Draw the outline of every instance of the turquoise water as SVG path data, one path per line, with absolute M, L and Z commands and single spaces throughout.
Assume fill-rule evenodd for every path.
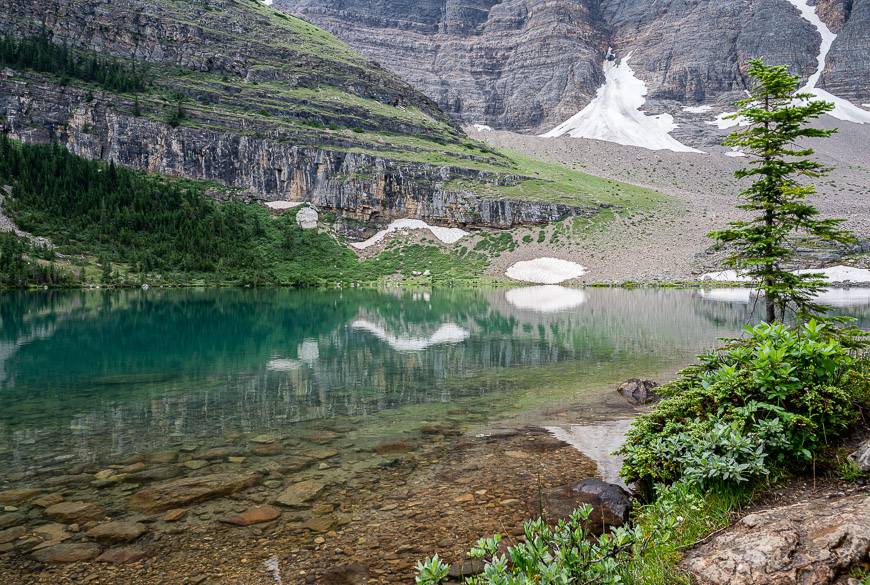
M 571 404 L 592 391 L 633 376 L 675 371 L 719 338 L 737 334 L 753 307 L 737 293 L 652 290 L 569 289 L 561 287 L 532 287 L 524 289 L 481 291 L 391 291 L 187 290 L 40 292 L 5 294 L 0 300 L 0 467 L 15 471 L 45 460 L 97 462 L 192 441 L 217 444 L 238 433 L 280 432 L 289 435 L 340 426 L 353 428 L 373 441 L 446 416 L 456 426 L 482 424 L 519 412 L 541 411 L 554 404 Z M 867 304 L 859 294 L 841 310 L 867 321 Z

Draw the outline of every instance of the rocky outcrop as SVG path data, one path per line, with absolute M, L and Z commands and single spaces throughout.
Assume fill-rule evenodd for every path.
M 580 505 L 587 504 L 592 506 L 592 511 L 588 522 L 590 530 L 597 534 L 605 533 L 612 527 L 623 526 L 628 520 L 632 505 L 631 495 L 620 486 L 592 478 L 578 483 L 567 484 L 546 490 L 542 497 L 544 507 L 543 516 L 550 521 L 555 521 L 569 517 Z
M 254 474 L 223 473 L 196 477 L 189 477 L 153 485 L 130 496 L 129 501 L 130 508 L 136 511 L 148 513 L 162 512 L 232 494 L 257 484 L 261 481 L 261 476 Z
M 847 574 L 851 566 L 866 560 L 870 545 L 870 497 L 864 493 L 832 499 L 824 498 L 750 514 L 724 532 L 689 553 L 683 563 L 698 585 L 716 585 L 803 584 L 826 585 Z
M 235 119 L 210 114 L 204 127 L 171 126 L 161 121 L 133 115 L 134 103 L 128 99 L 121 101 L 112 96 L 42 82 L 38 77 L 15 72 L 0 73 L 0 116 L 6 119 L 5 130 L 14 138 L 35 142 L 59 141 L 76 154 L 87 158 L 106 160 L 157 173 L 214 181 L 241 190 L 250 199 L 267 201 L 280 200 L 308 200 L 320 208 L 343 212 L 356 219 L 387 222 L 397 218 L 413 217 L 439 223 L 507 227 L 517 224 L 552 222 L 570 215 L 594 214 L 594 207 L 576 208 L 563 204 L 484 198 L 462 188 L 451 187 L 454 180 L 510 185 L 521 177 L 478 172 L 472 169 L 393 160 L 372 153 L 354 152 L 346 145 L 302 144 L 276 130 L 257 137 L 241 130 L 230 132 L 211 129 L 238 123 Z
M 870 439 L 867 439 L 861 444 L 855 452 L 850 455 L 850 457 L 861 470 L 865 473 L 870 473 Z
M 655 381 L 633 378 L 619 385 L 617 391 L 623 398 L 631 404 L 637 406 L 649 404 L 658 401 L 660 397 L 655 393 L 655 389 L 660 385 Z
M 762 55 L 768 62 L 786 64 L 805 78 L 815 71 L 820 39 L 816 31 L 787 0 L 731 0 L 713 1 L 657 0 L 548 0 L 540 3 L 529 0 L 398 0 L 387 3 L 363 3 L 350 0 L 276 0 L 276 6 L 323 26 L 418 87 L 457 120 L 516 130 L 547 130 L 583 109 L 602 82 L 602 64 L 610 46 L 620 58 L 631 54 L 631 67 L 649 88 L 649 112 L 665 109 L 680 112 L 679 105 L 717 102 L 726 106 L 745 89 L 745 60 Z M 839 32 L 820 86 L 855 101 L 870 101 L 870 0 L 818 0 L 818 12 L 833 31 Z

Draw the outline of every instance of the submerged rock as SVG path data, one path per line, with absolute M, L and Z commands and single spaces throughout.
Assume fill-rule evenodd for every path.
M 91 539 L 108 544 L 132 542 L 142 536 L 147 530 L 143 524 L 137 522 L 123 521 L 113 521 L 96 526 L 85 534 Z
M 66 563 L 91 560 L 97 557 L 101 552 L 100 546 L 94 543 L 62 543 L 38 550 L 32 553 L 33 558 L 40 562 L 53 563 Z
M 91 521 L 100 520 L 105 517 L 105 513 L 98 505 L 88 502 L 64 502 L 55 504 L 45 509 L 45 516 L 55 521 L 67 524 L 80 523 Z
M 20 489 L 15 489 L 0 491 L 0 504 L 7 505 L 19 505 L 41 494 L 43 490 L 32 488 L 22 488 Z
M 748 515 L 728 529 L 686 555 L 683 565 L 694 577 L 697 585 L 752 585 L 761 583 L 826 585 L 834 582 L 853 565 L 864 561 L 870 549 L 870 495 L 860 494 L 836 499 L 821 498 Z
M 307 507 L 309 502 L 319 495 L 325 488 L 325 483 L 314 480 L 307 480 L 294 484 L 285 489 L 276 499 L 276 503 L 289 507 Z
M 593 509 L 589 519 L 589 529 L 598 534 L 604 533 L 611 527 L 619 527 L 627 522 L 632 505 L 632 500 L 630 494 L 620 486 L 592 478 L 576 483 L 567 484 L 546 490 L 543 495 L 544 505 L 544 515 L 548 520 L 553 522 L 570 516 L 574 510 L 583 504 L 590 504 Z
M 321 585 L 364 585 L 368 583 L 369 572 L 367 567 L 361 564 L 355 563 L 334 568 L 325 573 L 317 582 Z
M 623 383 L 618 386 L 617 391 L 632 405 L 644 405 L 656 402 L 661 398 L 653 391 L 660 386 L 654 381 L 634 378 Z
M 120 547 L 110 549 L 101 554 L 96 560 L 99 562 L 103 562 L 115 564 L 125 564 L 139 561 L 147 557 L 149 554 L 148 550 L 140 547 Z
M 248 487 L 252 487 L 260 482 L 261 478 L 258 474 L 223 473 L 196 477 L 192 477 L 172 480 L 154 485 L 139 491 L 129 498 L 130 509 L 146 513 L 163 512 L 174 508 L 178 508 L 205 501 L 221 496 L 230 495 Z
M 253 507 L 241 513 L 222 519 L 221 522 L 239 526 L 248 526 L 272 521 L 281 516 L 281 510 L 273 506 L 267 505 Z

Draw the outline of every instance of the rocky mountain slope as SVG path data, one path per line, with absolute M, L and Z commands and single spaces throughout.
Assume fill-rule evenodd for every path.
M 764 56 L 769 62 L 787 64 L 807 79 L 815 71 L 821 42 L 819 33 L 791 0 L 470 0 L 380 1 L 337 0 L 275 0 L 275 6 L 323 26 L 422 90 L 458 121 L 521 131 L 547 131 L 584 108 L 602 84 L 605 58 L 610 47 L 618 59 L 631 55 L 631 67 L 648 88 L 649 110 L 678 111 L 680 106 L 717 103 L 725 105 L 741 94 L 745 83 L 742 65 L 751 56 Z M 818 0 L 816 8 L 824 23 L 836 34 L 818 87 L 859 104 L 870 101 L 870 0 Z
M 77 60 L 109 57 L 144 72 L 149 84 L 144 91 L 121 91 L 39 67 L 0 66 L 0 125 L 12 138 L 40 142 L 57 140 L 82 157 L 112 161 L 148 171 L 213 181 L 254 200 L 307 200 L 363 220 L 414 217 L 450 223 L 475 223 L 499 226 L 556 219 L 567 214 L 594 211 L 602 202 L 589 191 L 570 189 L 558 203 L 539 196 L 541 175 L 528 175 L 517 161 L 467 137 L 433 102 L 388 71 L 358 55 L 328 33 L 255 0 L 130 0 L 0 0 L 0 36 L 15 40 L 45 36 L 56 46 L 66 46 Z

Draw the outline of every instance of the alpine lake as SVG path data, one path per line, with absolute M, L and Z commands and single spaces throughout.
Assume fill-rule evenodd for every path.
M 515 533 L 522 520 L 536 514 L 536 489 L 598 474 L 614 482 L 619 462 L 611 456 L 632 417 L 645 408 L 630 405 L 614 388 L 630 377 L 665 381 L 724 338 L 740 335 L 743 324 L 759 313 L 752 291 L 731 288 L 698 290 L 533 287 L 487 290 L 214 290 L 56 291 L 11 293 L 0 295 L 0 583 L 353 583 L 356 574 L 372 583 L 411 583 L 415 561 L 436 552 L 461 563 L 462 550 L 488 532 Z M 823 299 L 864 326 L 870 325 L 870 289 L 834 289 Z M 133 543 L 90 536 L 90 529 L 109 518 L 143 527 Z M 60 544 L 93 547 L 82 563 L 49 563 L 37 553 Z M 119 563 L 104 555 L 120 549 L 131 555 Z

